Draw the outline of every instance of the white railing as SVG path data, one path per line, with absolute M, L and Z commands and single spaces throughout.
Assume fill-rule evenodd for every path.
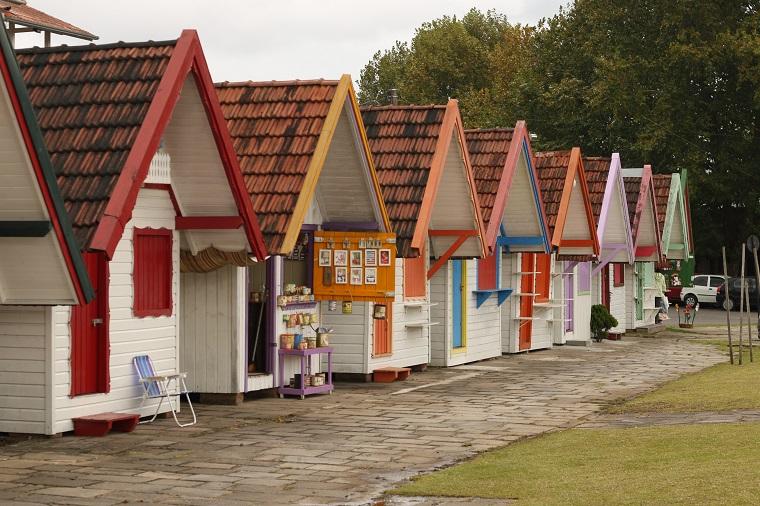
M 157 151 L 152 159 L 147 177 L 145 182 L 150 183 L 154 183 L 171 184 L 171 160 L 169 154 L 161 151 Z

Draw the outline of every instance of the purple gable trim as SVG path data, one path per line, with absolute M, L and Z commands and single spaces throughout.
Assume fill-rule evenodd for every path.
M 616 255 L 619 251 L 618 244 L 604 244 L 604 233 L 607 223 L 613 194 L 617 191 L 620 198 L 624 220 L 626 245 L 629 261 L 633 261 L 634 257 L 634 249 L 626 196 L 624 183 L 622 175 L 622 168 L 619 153 L 613 153 L 611 157 L 610 169 L 608 175 L 597 231 L 597 236 L 600 242 L 600 248 L 602 251 L 606 249 L 613 248 Z
M 322 224 L 323 230 L 330 231 L 380 231 L 380 226 L 375 222 L 326 222 Z

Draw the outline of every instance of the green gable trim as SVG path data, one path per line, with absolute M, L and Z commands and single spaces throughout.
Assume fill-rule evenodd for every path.
M 662 238 L 663 252 L 666 257 L 669 250 L 684 250 L 684 255 L 687 259 L 691 254 L 689 250 L 689 234 L 683 190 L 683 186 L 678 173 L 671 174 L 671 181 L 665 219 L 664 228 L 662 232 Z M 673 226 L 681 225 L 682 234 L 686 243 L 671 243 L 670 239 L 673 231 Z M 679 225 L 675 223 L 675 219 L 676 211 L 680 211 Z
M 9 71 L 11 80 L 21 107 L 21 112 L 28 130 L 43 177 L 53 203 L 55 213 L 58 218 L 74 269 L 78 278 L 86 303 L 94 297 L 94 291 L 83 260 L 80 247 L 74 236 L 71 222 L 58 187 L 54 170 L 32 105 L 28 97 L 28 93 L 17 63 L 14 51 L 9 40 L 3 24 L 0 28 L 0 51 Z
M 52 229 L 52 222 L 48 220 L 41 220 L 37 221 L 0 221 L 0 237 L 44 237 L 48 235 Z

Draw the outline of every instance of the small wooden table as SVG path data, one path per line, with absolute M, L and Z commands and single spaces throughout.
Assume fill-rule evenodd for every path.
M 307 395 L 322 393 L 326 393 L 331 394 L 334 388 L 332 377 L 332 356 L 333 348 L 329 347 L 321 347 L 302 350 L 294 349 L 286 349 L 280 348 L 278 351 L 278 368 L 279 386 L 278 391 L 281 399 L 286 395 L 298 395 L 302 400 Z M 311 361 L 307 359 L 314 355 L 326 354 L 328 367 L 325 385 L 313 386 L 305 386 L 305 376 L 311 373 Z M 300 358 L 301 385 L 293 387 L 286 386 L 284 376 L 285 372 L 284 361 L 287 356 L 294 356 Z
M 80 436 L 89 436 L 102 437 L 112 430 L 120 432 L 132 432 L 135 428 L 139 420 L 139 415 L 132 413 L 122 413 L 108 412 L 88 416 L 73 418 L 74 430 L 75 435 Z

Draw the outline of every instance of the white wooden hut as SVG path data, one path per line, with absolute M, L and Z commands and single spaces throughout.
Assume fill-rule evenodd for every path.
M 658 209 L 651 168 L 648 164 L 641 168 L 623 169 L 623 173 L 635 254 L 634 266 L 625 266 L 624 284 L 626 288 L 626 329 L 631 330 L 654 325 L 656 313 L 660 310 L 655 304 L 654 270 L 655 264 L 661 260 L 661 235 L 659 229 Z
M 137 412 L 143 393 L 132 363 L 135 356 L 149 354 L 159 374 L 180 371 L 180 249 L 190 246 L 201 249 L 213 246 L 224 251 L 264 254 L 263 244 L 223 120 L 196 32 L 185 30 L 177 41 L 59 47 L 18 51 L 18 62 L 56 172 L 61 175 L 58 182 L 96 294 L 91 302 L 72 307 L 56 306 L 29 313 L 27 323 L 41 330 L 40 342 L 46 360 L 28 374 L 29 384 L 44 385 L 42 392 L 31 390 L 18 396 L 17 402 L 38 406 L 40 419 L 22 431 L 52 434 L 73 430 L 72 418 L 108 412 Z M 139 415 L 155 413 L 155 403 L 146 403 Z
M 580 147 L 573 150 L 536 153 L 535 162 L 546 216 L 551 235 L 551 244 L 554 250 L 552 261 L 546 260 L 544 265 L 551 265 L 552 279 L 544 282 L 550 287 L 536 287 L 536 301 L 545 300 L 554 307 L 553 318 L 533 320 L 534 329 L 541 325 L 552 324 L 548 331 L 552 336 L 554 344 L 590 344 L 590 317 L 592 301 L 591 288 L 591 262 L 599 256 L 599 244 Z M 523 264 L 529 270 L 534 269 L 538 271 L 549 270 L 541 266 Z M 562 320 L 558 326 L 555 320 Z
M 611 157 L 584 157 L 584 167 L 588 182 L 590 196 L 597 224 L 597 233 L 600 243 L 600 254 L 598 262 L 594 264 L 592 274 L 592 294 L 593 304 L 603 304 L 617 320 L 619 325 L 611 329 L 612 333 L 625 334 L 627 317 L 626 306 L 626 292 L 624 282 L 625 264 L 632 265 L 634 260 L 633 240 L 619 154 L 614 152 Z
M 524 121 L 518 121 L 514 129 L 497 128 L 466 131 L 467 141 L 486 228 L 486 243 L 494 252 L 486 258 L 477 261 L 477 285 L 475 291 L 475 311 L 492 312 L 494 307 L 498 308 L 500 327 L 493 324 L 493 318 L 486 319 L 489 323 L 479 331 L 486 333 L 499 333 L 502 353 L 512 353 L 551 346 L 551 336 L 547 333 L 533 332 L 533 318 L 541 316 L 551 318 L 553 307 L 548 301 L 536 301 L 530 293 L 534 293 L 536 284 L 540 286 L 552 275 L 546 268 L 540 273 L 536 268 L 529 268 L 530 274 L 521 274 L 523 261 L 534 263 L 537 257 L 542 261 L 550 260 L 549 239 L 530 143 L 530 136 Z M 548 330 L 551 323 L 544 326 L 537 326 L 537 330 Z M 526 289 L 521 290 L 524 278 Z

